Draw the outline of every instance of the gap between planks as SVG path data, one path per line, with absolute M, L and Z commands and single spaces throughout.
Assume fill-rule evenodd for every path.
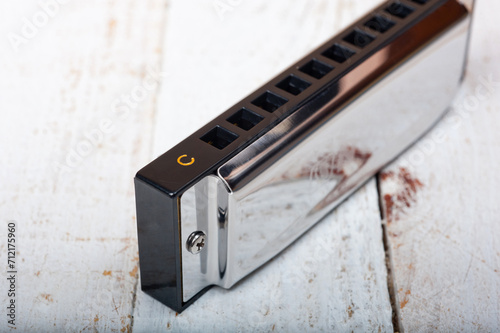
M 390 241 L 388 237 L 386 225 L 385 215 L 381 185 L 380 180 L 380 176 L 381 170 L 375 176 L 377 189 L 378 203 L 380 215 L 382 232 L 382 238 L 385 255 L 385 262 L 387 274 L 387 287 L 392 310 L 392 318 L 393 330 L 400 333 L 404 332 L 401 317 L 399 305 L 399 298 L 398 296 L 394 271 L 393 257 L 391 249 Z

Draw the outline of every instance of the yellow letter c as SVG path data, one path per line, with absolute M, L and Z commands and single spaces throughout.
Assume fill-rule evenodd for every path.
M 192 165 L 195 161 L 195 159 L 193 158 L 188 162 L 182 162 L 181 159 L 188 156 L 185 154 L 180 156 L 179 156 L 177 160 L 178 164 L 182 165 L 183 166 L 188 166 Z

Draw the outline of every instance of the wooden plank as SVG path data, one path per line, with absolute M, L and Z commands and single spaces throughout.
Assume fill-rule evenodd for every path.
M 498 198 L 497 193 L 500 183 L 497 169 L 500 153 L 498 124 L 500 120 L 500 70 L 495 61 L 500 57 L 499 45 L 491 42 L 491 37 L 496 34 L 497 25 L 494 17 L 486 14 L 500 11 L 500 3 L 492 1 L 479 1 L 476 8 L 469 62 L 466 79 L 451 111 L 439 125 L 414 147 L 387 169 L 381 176 L 380 182 L 387 220 L 388 237 L 393 256 L 393 266 L 403 328 L 408 331 L 492 332 L 500 330 L 500 246 L 497 235 L 500 231 Z M 495 83 L 487 84 L 490 79 Z
M 268 264 L 229 290 L 214 288 L 179 315 L 138 290 L 134 311 L 134 330 L 138 332 L 157 332 L 167 330 L 180 332 L 223 331 L 294 331 L 298 330 L 319 331 L 392 331 L 391 310 L 387 287 L 377 190 L 374 181 L 370 181 L 366 186 L 302 238 Z M 170 75 L 161 88 L 154 132 L 154 156 L 159 155 L 302 56 L 367 10 L 366 1 L 320 1 L 310 2 L 290 1 L 284 7 L 282 2 L 257 1 L 208 1 L 195 2 L 172 1 L 169 9 L 164 48 L 163 70 Z M 226 4 L 225 11 L 218 11 L 213 5 Z
M 168 330 L 179 332 L 224 331 L 242 331 L 251 330 L 256 332 L 309 330 L 320 331 L 375 331 L 392 332 L 391 311 L 386 279 L 382 235 L 377 203 L 373 199 L 377 194 L 373 179 L 333 213 L 273 260 L 229 290 L 214 287 L 183 313 L 178 314 L 138 290 L 134 312 L 134 330 L 138 332 L 157 332 Z
M 2 66 L 0 107 L 3 117 L 0 137 L 2 156 L 0 215 L 4 221 L 17 220 L 17 309 L 16 332 L 86 331 L 121 332 L 130 330 L 132 304 L 137 278 L 137 248 L 133 186 L 133 174 L 148 160 L 150 153 L 149 133 L 152 129 L 156 84 L 144 85 L 144 80 L 159 69 L 162 26 L 165 14 L 165 2 L 160 0 L 136 1 L 72 1 L 44 10 L 38 1 L 4 2 L 0 5 L 1 25 Z M 6 223 L 1 223 L 1 261 L 6 264 Z M 2 273 L 0 300 L 3 308 L 8 303 L 6 279 Z M 23 39 L 16 52 L 8 37 L 15 33 Z M 143 94 L 131 97 L 131 107 L 119 101 L 130 94 Z M 8 331 L 5 314 L 0 322 L 0 332 Z M 38 25 L 28 35 L 30 23 Z

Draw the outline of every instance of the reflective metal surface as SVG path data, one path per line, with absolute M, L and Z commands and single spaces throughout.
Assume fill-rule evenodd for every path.
M 181 198 L 181 244 L 186 244 L 190 238 L 192 232 L 201 231 L 206 235 L 203 250 L 194 256 L 186 246 L 182 246 L 182 263 L 183 297 L 184 301 L 188 300 L 205 287 L 223 279 L 225 275 L 227 262 L 227 224 L 228 200 L 229 194 L 223 182 L 216 176 L 208 176 L 185 192 Z
M 302 107 L 218 169 L 218 176 L 205 177 L 181 196 L 181 244 L 185 244 L 191 233 L 198 230 L 206 234 L 205 248 L 197 255 L 193 255 L 183 246 L 182 261 L 183 298 L 185 302 L 205 287 L 213 284 L 228 288 L 281 251 L 323 217 L 374 174 L 416 140 L 440 118 L 452 100 L 462 77 L 470 20 L 469 14 L 436 39 L 387 73 L 377 74 L 360 89 L 358 84 L 376 71 L 378 67 L 391 60 L 390 45 L 340 79 L 337 85 L 331 87 L 333 98 L 319 108 Z

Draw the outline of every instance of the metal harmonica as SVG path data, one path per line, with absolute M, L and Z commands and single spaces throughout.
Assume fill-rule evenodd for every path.
M 142 290 L 176 311 L 181 312 L 213 285 L 229 288 L 288 246 L 432 127 L 447 109 L 464 75 L 473 5 L 474 0 L 392 0 L 384 3 L 303 58 L 139 171 L 135 178 L 136 202 L 141 282 Z

